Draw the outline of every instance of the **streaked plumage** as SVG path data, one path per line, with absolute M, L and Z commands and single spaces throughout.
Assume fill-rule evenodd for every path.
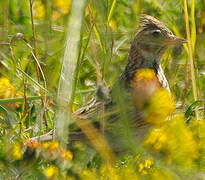
M 145 15 L 140 18 L 139 28 L 137 32 L 134 40 L 131 46 L 126 67 L 116 84 L 121 84 L 116 88 L 121 88 L 121 90 L 127 92 L 122 94 L 129 94 L 126 96 L 129 107 L 128 110 L 128 118 L 130 122 L 132 128 L 137 128 L 139 132 L 139 128 L 143 129 L 144 127 L 150 125 L 143 119 L 143 110 L 144 106 L 149 100 L 154 93 L 160 88 L 164 88 L 170 91 L 168 82 L 161 67 L 160 62 L 161 58 L 163 54 L 171 45 L 183 44 L 186 40 L 177 37 L 162 23 L 153 17 Z M 119 108 L 117 108 L 116 104 L 113 100 L 113 89 L 110 94 L 111 98 L 98 100 L 98 98 L 93 98 L 86 106 L 81 108 L 73 114 L 73 118 L 78 118 L 82 120 L 87 119 L 97 118 L 97 116 L 101 116 L 107 113 L 109 117 L 107 121 L 108 121 L 108 127 L 105 126 L 105 131 L 116 122 L 119 117 Z M 141 70 L 145 70 L 147 69 L 153 71 L 153 76 L 148 79 L 144 78 L 138 78 L 138 74 Z M 101 124 L 100 121 L 96 120 L 98 125 L 95 126 L 100 129 Z

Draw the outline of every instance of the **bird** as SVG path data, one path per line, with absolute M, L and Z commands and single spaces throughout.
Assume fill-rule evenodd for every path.
M 108 129 L 114 125 L 119 116 L 122 107 L 117 106 L 116 98 L 116 91 L 122 94 L 124 100 L 129 108 L 127 109 L 128 119 L 131 119 L 130 124 L 132 128 L 138 132 L 141 128 L 142 130 L 150 124 L 143 118 L 144 113 L 143 109 L 156 91 L 160 89 L 165 89 L 170 93 L 170 88 L 161 66 L 161 60 L 163 55 L 169 47 L 177 46 L 187 42 L 184 38 L 176 37 L 173 33 L 164 23 L 149 15 L 141 15 L 139 22 L 139 26 L 129 51 L 127 63 L 124 70 L 116 82 L 110 90 L 106 89 L 103 85 L 99 85 L 96 93 L 97 95 L 85 106 L 73 113 L 73 119 L 80 119 L 82 123 L 88 119 L 102 119 L 102 113 L 109 114 L 106 125 L 97 120 L 93 122 L 95 128 L 99 129 L 100 132 L 108 132 Z M 79 140 L 83 133 L 80 129 L 77 131 L 71 131 L 69 135 L 69 140 Z

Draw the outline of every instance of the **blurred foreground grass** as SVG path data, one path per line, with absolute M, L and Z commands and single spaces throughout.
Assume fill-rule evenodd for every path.
M 76 16 L 77 12 L 71 12 L 76 10 L 72 5 L 71 0 L 31 0 L 33 20 L 31 17 L 30 4 L 28 0 L 17 1 L 13 0 L 0 1 L 0 120 L 0 179 L 157 179 L 205 179 L 205 112 L 204 108 L 205 100 L 205 51 L 205 35 L 204 31 L 205 23 L 205 0 L 188 2 L 190 30 L 190 38 L 192 55 L 190 55 L 190 47 L 177 47 L 169 51 L 164 55 L 162 63 L 174 97 L 170 97 L 167 91 L 161 90 L 151 99 L 149 107 L 145 110 L 147 114 L 147 121 L 154 125 L 147 134 L 144 141 L 136 141 L 128 127 L 124 126 L 120 129 L 124 146 L 130 150 L 120 156 L 109 158 L 105 155 L 104 147 L 94 150 L 97 145 L 92 143 L 103 142 L 98 136 L 90 145 L 79 142 L 70 149 L 65 148 L 65 140 L 61 141 L 61 137 L 67 139 L 66 125 L 56 126 L 56 121 L 70 123 L 70 130 L 76 125 L 68 115 L 88 102 L 94 96 L 98 85 L 103 82 L 106 87 L 111 87 L 122 71 L 127 61 L 127 54 L 137 28 L 139 16 L 143 13 L 151 15 L 164 22 L 178 36 L 185 37 L 186 31 L 183 1 L 141 0 L 104 0 L 100 1 L 88 0 L 83 12 L 83 21 L 77 21 L 81 18 Z M 76 53 L 73 60 L 75 64 L 72 68 L 67 65 L 63 73 L 61 67 L 66 58 L 67 49 L 64 44 L 70 47 L 69 34 L 73 31 L 75 36 L 75 27 L 79 28 L 79 40 L 76 45 L 77 50 L 67 52 Z M 40 142 L 34 142 L 29 139 L 46 133 L 55 128 L 59 135 L 58 141 Z M 58 82 L 64 80 L 70 83 L 70 89 L 61 88 L 66 94 L 59 94 Z M 55 113 L 64 108 L 64 118 L 60 119 Z M 195 70 L 196 84 L 191 84 L 191 73 Z M 120 109 L 126 108 L 127 103 L 119 103 Z M 190 56 L 194 59 L 194 66 L 190 67 Z M 196 107 L 199 114 L 196 121 L 195 113 Z M 122 115 L 122 121 L 130 117 Z M 193 95 L 193 87 L 197 95 Z M 61 106 L 63 101 L 67 107 Z M 76 23 L 71 27 L 70 22 Z

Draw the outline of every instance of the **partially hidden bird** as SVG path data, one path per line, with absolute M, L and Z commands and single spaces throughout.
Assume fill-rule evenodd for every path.
M 138 132 L 150 124 L 143 118 L 143 108 L 157 90 L 163 88 L 170 92 L 169 85 L 161 66 L 161 60 L 163 55 L 168 48 L 172 46 L 182 45 L 182 44 L 188 42 L 184 39 L 176 36 L 161 22 L 152 16 L 146 15 L 140 16 L 139 27 L 131 46 L 128 57 L 128 61 L 123 72 L 118 79 L 116 85 L 115 84 L 108 94 L 107 90 L 100 84 L 97 91 L 97 96 L 94 98 L 85 106 L 73 113 L 73 117 L 76 119 L 81 119 L 82 123 L 85 119 L 106 119 L 106 121 L 96 120 L 93 122 L 94 126 L 102 133 L 108 132 L 120 118 L 119 117 L 120 111 L 122 111 L 121 107 L 117 105 L 118 101 L 118 96 L 122 96 L 126 104 L 126 118 L 129 122 L 132 130 Z M 79 135 L 82 136 L 83 132 L 79 130 L 75 132 L 71 130 L 69 137 L 70 141 L 79 139 Z M 104 113 L 108 117 L 104 118 Z

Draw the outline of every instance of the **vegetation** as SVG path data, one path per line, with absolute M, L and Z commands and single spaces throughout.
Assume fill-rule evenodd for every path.
M 167 0 L 86 0 L 20 0 L 2 0 L 0 4 L 0 154 L 0 179 L 118 179 L 174 179 L 205 179 L 205 79 L 205 50 L 205 31 L 205 1 Z M 164 22 L 177 36 L 186 38 L 188 42 L 184 47 L 178 46 L 168 50 L 163 57 L 162 65 L 170 85 L 172 96 L 165 90 L 160 90 L 153 96 L 145 110 L 146 114 L 146 120 L 153 125 L 146 135 L 144 141 L 139 141 L 134 138 L 126 119 L 130 118 L 126 111 L 128 103 L 121 92 L 116 89 L 115 97 L 120 114 L 120 125 L 113 132 L 120 131 L 123 142 L 123 147 L 128 150 L 124 153 L 117 155 L 104 137 L 97 132 L 91 123 L 85 127 L 72 118 L 72 113 L 87 103 L 96 93 L 97 88 L 102 84 L 108 88 L 112 87 L 116 80 L 124 69 L 127 59 L 129 48 L 136 32 L 141 14 L 149 14 Z M 72 146 L 67 147 L 69 131 L 80 126 L 89 139 L 90 135 L 96 138 L 89 143 L 79 142 Z M 50 132 L 55 129 L 52 141 L 34 141 L 31 139 Z M 140 72 L 139 76 L 149 80 L 153 73 L 146 70 Z M 85 129 L 89 129 L 90 133 Z

